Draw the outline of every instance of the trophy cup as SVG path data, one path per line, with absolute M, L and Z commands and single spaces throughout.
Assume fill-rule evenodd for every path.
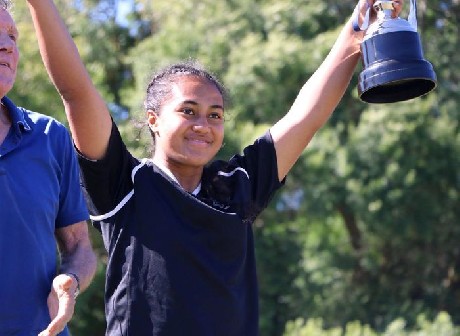
M 361 47 L 363 70 L 359 75 L 358 92 L 361 100 L 370 103 L 390 103 L 408 100 L 424 95 L 436 87 L 436 75 L 431 64 L 424 59 L 419 35 L 417 31 L 416 6 L 415 0 L 410 0 L 410 12 L 407 20 L 392 17 L 393 1 L 375 1 L 373 8 L 377 13 L 376 21 L 369 25 L 369 11 L 373 9 L 368 6 L 363 26 L 358 26 L 357 10 L 353 26 L 356 31 L 365 29 L 365 35 Z

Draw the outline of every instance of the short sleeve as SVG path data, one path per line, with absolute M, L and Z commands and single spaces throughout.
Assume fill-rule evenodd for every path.
M 106 154 L 101 160 L 89 160 L 79 153 L 78 157 L 81 173 L 81 180 L 85 196 L 91 216 L 98 216 L 106 213 L 113 209 L 133 188 L 131 177 L 132 168 L 140 162 L 130 154 L 122 140 L 120 133 L 115 123 L 112 123 L 112 129 Z
M 56 221 L 56 228 L 63 227 L 83 221 L 88 220 L 89 218 L 88 212 L 79 180 L 79 169 L 75 151 L 71 139 L 70 135 L 66 130 L 61 132 L 60 136 L 61 138 L 58 144 L 58 148 L 61 168 L 60 189 L 59 200 L 59 208 Z

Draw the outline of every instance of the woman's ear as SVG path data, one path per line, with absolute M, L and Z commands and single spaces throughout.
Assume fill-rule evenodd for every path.
M 152 110 L 147 110 L 147 122 L 149 127 L 153 133 L 155 133 L 157 129 L 158 119 L 158 115 Z

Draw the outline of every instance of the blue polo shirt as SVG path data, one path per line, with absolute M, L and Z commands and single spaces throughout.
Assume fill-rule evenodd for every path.
M 73 145 L 67 129 L 53 118 L 17 107 L 5 96 L 2 101 L 9 111 L 12 121 L 9 132 L 0 147 L 0 335 L 35 336 L 47 327 L 50 321 L 47 299 L 57 268 L 55 229 L 89 219 L 79 183 L 79 172 Z M 69 335 L 67 329 L 59 335 Z

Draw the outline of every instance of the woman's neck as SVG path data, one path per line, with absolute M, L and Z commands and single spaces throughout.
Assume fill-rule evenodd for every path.
M 153 163 L 159 167 L 164 172 L 168 175 L 174 180 L 185 190 L 191 193 L 197 194 L 199 192 L 201 184 L 202 169 L 198 170 L 197 168 L 193 167 L 178 167 L 175 165 L 167 164 L 161 160 L 153 158 Z

